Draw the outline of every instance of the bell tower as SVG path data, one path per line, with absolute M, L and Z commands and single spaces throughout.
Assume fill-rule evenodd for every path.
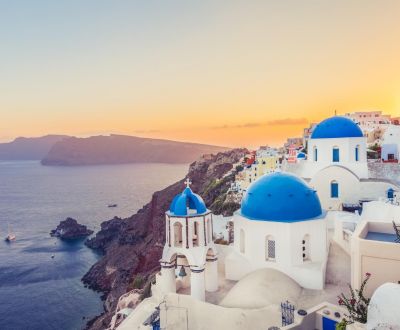
M 208 210 L 202 198 L 191 190 L 190 186 L 192 182 L 188 179 L 184 182 L 186 186 L 182 193 L 176 195 L 165 215 L 166 238 L 162 258 L 160 261 L 161 269 L 161 273 L 162 291 L 164 294 L 170 292 L 178 292 L 190 287 L 191 296 L 203 301 L 205 300 L 205 291 L 212 292 L 218 290 L 218 282 L 217 255 L 216 248 L 213 241 L 213 221 L 212 212 Z

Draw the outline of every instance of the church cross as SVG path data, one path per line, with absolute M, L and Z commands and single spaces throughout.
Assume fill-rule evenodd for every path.
M 185 183 L 187 188 L 189 188 L 192 183 L 188 177 L 187 180 L 183 183 Z

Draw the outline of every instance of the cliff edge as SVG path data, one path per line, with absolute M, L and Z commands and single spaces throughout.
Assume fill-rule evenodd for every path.
M 115 310 L 116 305 L 120 296 L 131 289 L 135 278 L 139 276 L 146 282 L 153 274 L 159 270 L 159 260 L 162 254 L 165 236 L 165 213 L 174 196 L 182 191 L 184 187 L 184 178 L 161 191 L 155 192 L 152 197 L 151 201 L 131 217 L 124 219 L 116 218 L 102 223 L 100 231 L 86 243 L 90 247 L 102 251 L 104 255 L 88 272 L 83 278 L 83 282 L 91 288 L 104 293 L 105 303 L 105 312 L 87 325 L 90 330 L 106 329 Z M 193 183 L 191 187 L 195 192 L 201 195 L 209 208 L 217 214 L 231 215 L 240 206 L 227 200 L 227 193 L 231 183 L 234 179 L 236 170 L 232 167 L 245 155 L 247 149 L 234 149 L 213 155 L 204 156 L 190 165 L 188 176 Z

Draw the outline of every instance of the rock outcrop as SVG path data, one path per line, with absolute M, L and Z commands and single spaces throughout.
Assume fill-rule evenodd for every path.
M 67 240 L 71 240 L 83 238 L 93 234 L 93 231 L 89 229 L 84 225 L 79 224 L 75 219 L 69 217 L 65 220 L 60 222 L 60 224 L 53 230 L 50 233 L 51 236 L 56 237 Z
M 102 223 L 100 231 L 85 244 L 90 247 L 102 251 L 104 255 L 88 272 L 83 278 L 83 282 L 91 288 L 103 292 L 105 300 L 105 313 L 88 324 L 89 329 L 107 329 L 119 297 L 132 288 L 132 283 L 136 275 L 149 280 L 153 274 L 159 270 L 159 260 L 162 254 L 165 236 L 165 213 L 174 196 L 182 191 L 184 187 L 184 178 L 161 191 L 155 192 L 152 197 L 151 201 L 130 218 L 124 219 L 116 218 Z M 214 155 L 208 155 L 191 164 L 188 175 L 193 183 L 191 188 L 202 196 L 209 208 L 219 214 L 230 215 L 234 210 L 239 209 L 239 205 L 224 204 L 230 184 L 234 181 L 235 171 L 232 165 L 239 161 L 248 150 L 242 149 L 234 149 Z M 214 203 L 218 198 L 218 204 Z
M 203 154 L 222 152 L 230 148 L 199 144 L 137 137 L 120 135 L 111 135 L 109 136 L 96 136 L 85 138 L 79 138 L 73 137 L 56 143 L 42 160 L 42 165 L 59 165 L 64 166 L 87 165 L 114 164 L 137 163 L 191 163 Z

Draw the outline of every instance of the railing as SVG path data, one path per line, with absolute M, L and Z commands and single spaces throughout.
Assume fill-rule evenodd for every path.
M 294 316 L 295 306 L 288 301 L 281 303 L 282 322 L 282 326 L 286 326 L 292 324 L 294 321 Z

